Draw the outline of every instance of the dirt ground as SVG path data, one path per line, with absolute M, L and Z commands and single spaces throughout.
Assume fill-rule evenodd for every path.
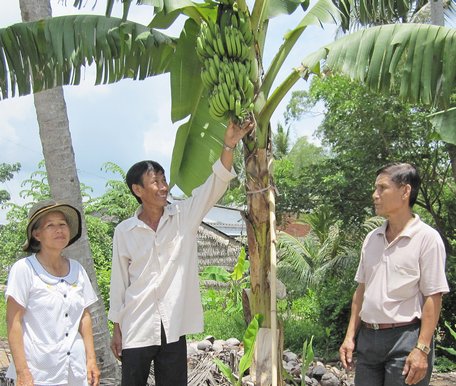
M 436 373 L 432 375 L 430 386 L 456 386 L 456 372 L 453 372 L 449 373 Z
M 456 372 L 451 372 L 447 373 L 434 373 L 431 378 L 430 386 L 456 386 Z

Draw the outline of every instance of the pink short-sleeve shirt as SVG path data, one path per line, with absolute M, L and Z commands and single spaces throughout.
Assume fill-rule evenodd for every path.
M 443 242 L 437 231 L 420 220 L 419 215 L 414 215 L 414 219 L 395 240 L 388 244 L 386 237 L 387 221 L 380 227 L 368 234 L 362 248 L 361 258 L 355 278 L 358 283 L 365 283 L 364 297 L 360 316 L 362 320 L 368 323 L 394 323 L 407 322 L 416 317 L 421 318 L 424 297 L 439 293 L 447 293 L 449 289 L 445 273 L 445 264 L 446 256 Z

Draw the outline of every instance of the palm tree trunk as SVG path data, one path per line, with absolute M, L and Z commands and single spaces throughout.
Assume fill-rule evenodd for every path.
M 70 202 L 83 213 L 82 199 L 73 150 L 65 100 L 62 86 L 53 89 L 34 94 L 34 101 L 48 180 L 52 197 Z M 81 239 L 68 249 L 68 255 L 81 263 L 86 270 L 99 300 L 91 308 L 94 336 L 94 342 L 97 355 L 97 359 L 103 378 L 119 378 L 117 362 L 110 349 L 110 336 L 104 304 L 97 283 L 93 261 L 88 240 L 86 224 L 83 216 L 82 233 Z M 51 17 L 51 9 L 50 0 L 20 0 L 21 13 L 23 21 L 31 21 Z
M 444 15 L 443 0 L 431 0 L 430 2 L 431 14 L 431 24 L 443 26 L 444 24 Z

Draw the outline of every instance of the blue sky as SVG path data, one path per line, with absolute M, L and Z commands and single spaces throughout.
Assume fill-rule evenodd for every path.
M 93 197 L 101 195 L 110 176 L 100 169 L 105 162 L 113 162 L 126 170 L 134 163 L 143 159 L 153 159 L 162 164 L 168 175 L 175 133 L 180 123 L 172 124 L 170 116 L 170 97 L 169 76 L 163 75 L 143 81 L 124 80 L 116 84 L 101 86 L 94 86 L 92 71 L 88 68 L 81 85 L 64 87 L 64 89 L 76 162 L 80 181 L 93 188 Z M 22 166 L 21 172 L 1 188 L 10 191 L 13 202 L 20 204 L 24 201 L 19 197 L 20 183 L 38 169 L 38 164 L 43 158 L 32 96 L 25 96 L 0 101 L 0 162 L 12 163 L 20 162 Z M 306 30 L 292 53 L 287 60 L 278 79 L 284 79 L 289 73 L 292 67 L 299 65 L 302 57 L 334 39 L 335 26 L 326 26 L 324 31 L 318 27 L 312 27 Z M 292 16 L 282 16 L 271 20 L 264 61 L 267 66 L 281 43 L 283 35 L 300 21 L 304 14 L 299 8 Z M 96 7 L 92 9 L 95 0 L 88 0 L 86 6 L 80 10 L 72 7 L 70 0 L 65 7 L 60 0 L 51 0 L 54 16 L 73 13 L 104 14 L 104 1 L 98 0 Z M 20 21 L 19 0 L 8 0 L 7 5 L 1 5 L 0 27 L 5 27 Z M 310 139 L 322 116 L 317 114 L 305 118 L 291 129 L 293 139 L 306 134 Z M 129 19 L 146 24 L 152 19 L 152 8 L 148 6 L 132 6 Z M 291 93 L 280 105 L 272 119 L 272 127 L 276 127 L 278 121 L 283 121 L 283 113 Z M 303 89 L 309 87 L 305 81 L 300 81 L 293 89 Z M 120 7 L 117 1 L 114 16 L 120 15 Z M 0 210 L 0 223 L 4 222 L 5 212 Z M 164 32 L 174 36 L 178 35 L 178 30 Z

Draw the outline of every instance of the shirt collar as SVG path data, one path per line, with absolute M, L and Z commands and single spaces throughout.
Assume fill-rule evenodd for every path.
M 412 221 L 406 227 L 401 233 L 399 237 L 406 237 L 411 238 L 419 229 L 420 217 L 416 214 L 414 212 L 413 217 L 414 217 Z M 378 229 L 378 230 L 377 234 L 380 235 L 385 236 L 386 234 L 386 229 L 388 224 L 388 220 L 386 220 Z
M 147 226 L 143 221 L 139 219 L 139 216 L 143 210 L 143 205 L 139 206 L 135 212 L 134 216 L 130 218 L 130 223 L 128 229 L 129 230 L 131 230 L 136 227 L 147 227 Z M 162 217 L 162 221 L 166 221 L 168 217 L 175 215 L 178 211 L 177 207 L 175 204 L 169 203 L 164 209 L 164 211 Z
M 42 281 L 48 284 L 55 285 L 60 282 L 64 281 L 71 285 L 76 283 L 78 278 L 78 273 L 73 261 L 69 258 L 70 267 L 68 275 L 64 277 L 57 277 L 47 272 L 44 268 L 39 262 L 35 254 L 28 257 L 27 258 L 35 272 L 39 277 Z

